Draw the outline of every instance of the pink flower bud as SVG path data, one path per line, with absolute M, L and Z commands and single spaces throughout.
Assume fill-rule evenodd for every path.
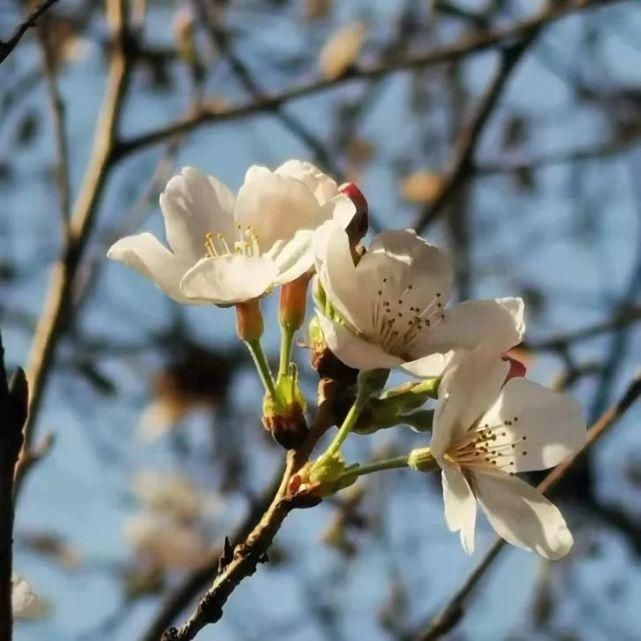
M 510 364 L 510 368 L 508 372 L 506 377 L 505 382 L 506 383 L 513 378 L 520 377 L 525 377 L 527 370 L 526 365 L 522 362 L 507 354 L 507 353 L 502 355 L 502 359 Z

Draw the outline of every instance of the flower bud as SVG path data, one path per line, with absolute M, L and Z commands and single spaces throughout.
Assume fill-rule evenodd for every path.
M 306 309 L 306 297 L 308 284 L 311 278 L 311 274 L 307 273 L 295 280 L 282 286 L 280 294 L 280 313 L 279 318 L 281 326 L 292 332 L 300 328 L 304 320 Z
M 264 329 L 264 325 L 259 303 L 258 299 L 254 299 L 236 305 L 236 328 L 238 336 L 243 340 L 249 342 L 256 341 L 262 336 Z
M 510 366 L 510 368 L 506 376 L 505 383 L 506 383 L 513 378 L 522 377 L 526 376 L 527 369 L 526 365 L 522 362 L 515 358 L 507 354 L 502 355 L 502 360 L 508 362 Z
M 274 406 L 272 399 L 266 397 L 263 407 L 263 416 L 262 421 L 264 426 L 271 434 L 275 441 L 279 443 L 284 449 L 296 449 L 300 447 L 307 437 L 309 431 L 302 407 L 299 402 L 295 401 L 284 407 L 280 407 Z
M 276 382 L 276 399 L 266 395 L 263 402 L 263 425 L 280 445 L 286 449 L 297 449 L 303 444 L 309 432 L 304 414 L 306 407 L 306 400 L 299 385 L 297 368 L 292 364 L 288 372 L 280 375 Z
M 351 244 L 354 248 L 368 231 L 368 204 L 366 198 L 358 187 L 352 181 L 339 186 L 339 192 L 348 197 L 352 201 L 356 208 L 356 212 L 352 220 L 346 230 Z

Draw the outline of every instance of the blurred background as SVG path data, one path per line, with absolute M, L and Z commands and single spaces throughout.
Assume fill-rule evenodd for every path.
M 370 202 L 372 231 L 413 226 L 432 241 L 449 247 L 457 261 L 457 298 L 522 295 L 528 304 L 528 337 L 520 352 L 534 380 L 565 389 L 580 402 L 589 425 L 620 397 L 639 367 L 641 352 L 641 8 L 638 2 L 475 0 L 189 0 L 58 1 L 0 65 L 0 319 L 9 368 L 22 364 L 35 379 L 30 448 L 36 460 L 22 481 L 17 509 L 15 569 L 31 583 L 45 604 L 32 620 L 17 622 L 17 641 L 152 640 L 174 616 L 180 621 L 210 580 L 224 535 L 233 536 L 265 501 L 283 455 L 259 424 L 261 389 L 247 356 L 237 343 L 231 310 L 178 307 L 147 281 L 104 257 L 114 239 L 141 229 L 164 233 L 157 195 L 181 165 L 195 165 L 237 189 L 249 164 L 277 165 L 290 158 L 309 159 L 339 179 L 356 181 Z M 221 622 L 198 636 L 204 640 L 419 641 L 435 613 L 458 588 L 494 538 L 485 521 L 480 525 L 475 558 L 468 558 L 444 525 L 439 483 L 419 475 L 386 471 L 314 509 L 293 512 L 278 536 L 269 562 L 233 594 Z M 514 549 L 503 552 L 448 639 L 591 641 L 641 639 L 641 412 L 633 406 L 562 485 L 557 495 L 577 540 L 572 555 L 553 565 Z M 421 445 L 426 436 L 396 428 L 348 441 L 352 461 Z M 0 0 L 0 32 L 5 38 L 33 7 L 26 1 Z M 275 300 L 265 300 L 266 346 L 274 358 L 278 349 Z M 296 352 L 311 399 L 316 381 L 303 346 Z

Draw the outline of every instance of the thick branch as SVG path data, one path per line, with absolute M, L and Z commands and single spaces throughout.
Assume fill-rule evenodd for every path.
M 41 15 L 45 13 L 48 9 L 54 5 L 59 0 L 44 0 L 30 14 L 13 32 L 6 41 L 0 41 L 0 65 L 8 57 L 18 44 L 29 28 L 33 27 Z
M 440 612 L 432 619 L 426 629 L 416 635 L 416 641 L 436 641 L 454 628 L 464 615 L 464 605 L 506 544 L 502 539 L 498 539 L 489 550 L 486 555 Z M 619 401 L 605 412 L 593 425 L 588 431 L 585 443 L 581 449 L 549 472 L 536 489 L 545 494 L 549 492 L 557 486 L 583 457 L 586 453 L 628 410 L 641 395 L 641 376 L 637 376 L 630 384 Z
M 106 184 L 109 171 L 113 164 L 113 153 L 119 120 L 129 77 L 130 65 L 127 53 L 128 36 L 126 19 L 127 13 L 127 0 L 108 0 L 108 17 L 114 41 L 111 57 L 106 93 L 101 112 L 96 128 L 96 135 L 87 173 L 81 191 L 75 204 L 67 232 L 62 257 L 55 266 L 47 294 L 44 309 L 35 331 L 27 370 L 31 388 L 29 416 L 24 432 L 24 446 L 16 472 L 16 492 L 20 487 L 34 434 L 34 428 L 60 336 L 64 327 L 68 307 L 76 274 L 92 231 L 100 200 Z
M 13 494 L 14 470 L 22 444 L 22 431 L 27 411 L 27 385 L 23 370 L 18 369 L 9 386 L 7 382 L 4 360 L 4 350 L 0 336 L 0 640 L 11 641 L 12 635 L 12 555 L 14 511 Z
M 422 68 L 443 64 L 453 63 L 468 56 L 502 45 L 508 46 L 515 41 L 525 40 L 543 26 L 555 21 L 572 12 L 607 6 L 626 0 L 573 0 L 563 3 L 555 3 L 552 7 L 518 23 L 492 31 L 464 38 L 459 42 L 423 53 L 365 67 L 354 67 L 338 78 L 318 80 L 242 106 L 226 110 L 221 110 L 204 106 L 191 116 L 124 141 L 119 144 L 116 153 L 121 158 L 141 149 L 161 142 L 169 137 L 190 131 L 207 123 L 222 122 L 249 116 L 257 113 L 275 111 L 291 101 L 325 91 L 355 80 L 375 80 L 397 71 Z

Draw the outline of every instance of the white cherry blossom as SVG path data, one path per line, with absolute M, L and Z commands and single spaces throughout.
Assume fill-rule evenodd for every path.
M 435 413 L 432 437 L 429 450 L 441 469 L 446 522 L 451 531 L 459 531 L 463 547 L 469 554 L 473 552 L 477 501 L 480 504 L 494 530 L 509 543 L 552 560 L 568 554 L 574 540 L 559 510 L 535 488 L 512 474 L 553 467 L 580 448 L 585 439 L 585 427 L 577 404 L 568 396 L 554 392 L 524 378 L 513 378 L 505 382 L 510 365 L 490 349 L 482 346 L 471 352 L 458 352 L 448 366 L 439 385 L 439 402 Z
M 491 342 L 499 353 L 519 343 L 524 332 L 523 302 L 519 297 L 470 301 L 447 308 L 453 277 L 449 255 L 443 250 L 430 244 L 410 230 L 383 232 L 374 238 L 368 250 L 355 266 L 347 235 L 339 226 L 329 222 L 318 230 L 315 240 L 316 267 L 319 280 L 334 313 L 320 308 L 318 318 L 328 346 L 335 355 L 348 366 L 362 370 L 400 367 L 417 376 L 439 376 L 447 361 L 446 354 L 456 348 L 473 349 L 482 342 Z
M 47 609 L 46 605 L 35 592 L 30 584 L 24 578 L 17 574 L 14 574 L 11 579 L 12 591 L 12 613 L 15 620 L 35 620 L 44 618 L 47 613 Z
M 171 179 L 160 198 L 168 247 L 147 232 L 121 239 L 110 248 L 108 257 L 123 262 L 157 284 L 171 298 L 180 303 L 232 305 L 255 299 L 267 294 L 275 287 L 290 282 L 311 268 L 313 264 L 312 238 L 315 228 L 331 218 L 346 226 L 356 210 L 350 199 L 339 194 L 336 182 L 309 163 L 289 160 L 273 172 L 264 167 L 254 166 L 249 169 L 237 197 L 219 180 L 188 166 Z

